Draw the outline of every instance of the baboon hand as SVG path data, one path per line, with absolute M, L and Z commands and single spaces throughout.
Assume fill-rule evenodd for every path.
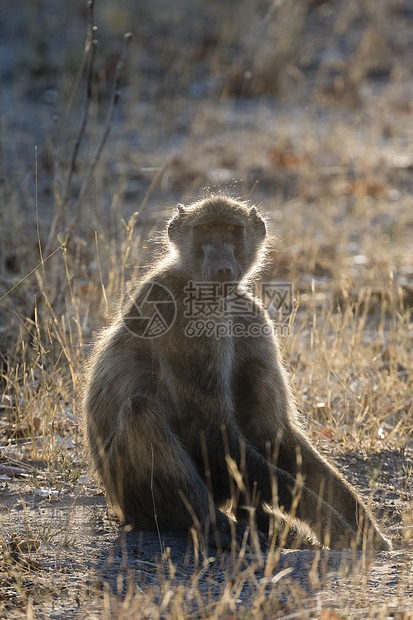
M 212 525 L 209 537 L 210 546 L 217 549 L 221 548 L 224 551 L 230 550 L 234 548 L 234 543 L 237 550 L 244 547 L 248 550 L 256 553 L 261 552 L 265 552 L 268 548 L 268 538 L 264 533 L 254 528 L 252 531 L 246 522 L 236 522 L 229 519 L 217 510 L 216 524 Z

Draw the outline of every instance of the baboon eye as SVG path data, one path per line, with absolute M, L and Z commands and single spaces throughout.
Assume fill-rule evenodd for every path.
M 205 224 L 200 227 L 201 232 L 205 233 L 210 231 L 210 226 L 206 224 Z
M 230 226 L 229 224 L 226 228 L 228 232 L 233 232 L 235 229 L 235 225 L 230 224 Z

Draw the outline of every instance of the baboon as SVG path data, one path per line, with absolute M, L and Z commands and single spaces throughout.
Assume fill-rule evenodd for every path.
M 293 509 L 296 519 L 308 524 L 320 544 L 336 549 L 367 544 L 382 550 L 391 548 L 365 505 L 344 478 L 310 444 L 298 422 L 296 407 L 281 360 L 274 326 L 262 302 L 253 296 L 247 283 L 260 271 L 267 240 L 266 224 L 255 208 L 218 194 L 186 207 L 181 205 L 167 225 L 168 250 L 137 285 L 114 321 L 98 340 L 87 370 L 84 404 L 87 443 L 92 463 L 121 519 L 143 529 L 166 531 L 187 531 L 196 526 L 206 535 L 214 530 L 223 546 L 227 544 L 232 531 L 240 541 L 252 517 L 258 532 L 268 535 L 274 507 L 286 513 Z M 234 519 L 221 510 L 230 498 Z

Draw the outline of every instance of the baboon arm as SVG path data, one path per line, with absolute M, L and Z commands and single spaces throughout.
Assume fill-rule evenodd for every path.
M 237 369 L 235 381 L 235 414 L 237 422 L 245 436 L 265 457 L 266 455 L 262 449 L 270 437 L 272 441 L 274 436 L 281 436 L 289 422 L 289 418 L 293 414 L 292 407 L 293 398 L 287 381 L 285 373 L 279 364 L 273 351 L 268 350 L 268 354 L 247 360 Z M 257 346 L 258 351 L 262 350 Z

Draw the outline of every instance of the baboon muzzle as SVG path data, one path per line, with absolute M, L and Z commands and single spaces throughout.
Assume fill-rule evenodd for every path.
M 203 276 L 205 280 L 213 282 L 233 282 L 238 281 L 240 274 L 240 270 L 234 255 L 234 244 L 225 243 L 218 246 L 211 244 L 204 246 Z

